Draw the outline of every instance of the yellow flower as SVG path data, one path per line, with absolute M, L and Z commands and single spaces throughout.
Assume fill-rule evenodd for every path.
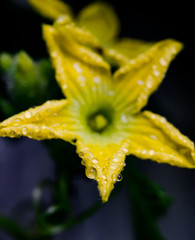
M 98 42 L 98 46 L 97 51 L 100 51 L 103 56 L 111 63 L 114 65 L 122 65 L 127 63 L 150 48 L 155 43 L 151 43 L 135 39 L 126 38 L 118 39 L 118 37 L 120 30 L 120 24 L 117 16 L 115 12 L 111 6 L 107 3 L 99 2 L 93 3 L 84 8 L 77 16 L 73 16 L 70 6 L 69 6 L 60 0 L 28 0 L 32 7 L 37 11 L 43 16 L 53 20 L 61 19 L 63 15 L 69 18 L 76 23 L 76 25 L 88 31 L 96 37 L 96 42 Z
M 171 61 L 182 48 L 182 44 L 171 39 L 160 41 L 143 54 L 121 67 L 112 75 L 109 64 L 99 55 L 92 50 L 96 43 L 93 36 L 72 24 L 68 22 L 62 24 L 58 22 L 53 26 L 43 25 L 43 32 L 56 73 L 56 78 L 63 92 L 67 99 L 47 102 L 41 106 L 27 110 L 8 119 L 0 124 L 0 137 L 17 137 L 26 136 L 37 140 L 59 138 L 76 145 L 77 152 L 82 159 L 82 163 L 86 168 L 87 177 L 96 180 L 103 202 L 107 201 L 113 187 L 125 165 L 125 156 L 132 154 L 143 159 L 148 159 L 181 167 L 195 168 L 195 156 L 194 145 L 188 138 L 184 136 L 164 118 L 148 111 L 139 112 L 146 104 L 149 97 L 159 86 L 166 72 Z

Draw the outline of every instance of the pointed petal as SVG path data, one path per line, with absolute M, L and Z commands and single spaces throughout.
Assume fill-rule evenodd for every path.
M 122 170 L 123 170 L 124 166 L 125 157 L 128 153 L 127 147 L 129 143 L 121 142 L 119 144 L 111 142 L 103 146 L 101 141 L 95 144 L 93 143 L 85 143 L 82 141 L 77 141 L 76 146 L 77 144 L 77 152 L 82 159 L 82 163 L 86 168 L 86 175 L 88 178 L 96 180 L 98 184 L 98 188 L 103 202 L 109 201 L 108 200 L 110 193 L 114 187 L 114 184 L 118 181 L 118 177 Z
M 135 116 L 131 123 L 131 127 L 128 129 L 130 136 L 129 138 L 130 142 L 129 149 L 129 153 L 143 159 L 150 159 L 156 161 L 160 163 L 165 163 L 176 166 L 180 167 L 195 168 L 195 154 L 194 143 L 190 141 L 187 137 L 181 134 L 174 126 L 167 122 L 165 118 L 150 112 L 146 111 L 141 114 Z
M 111 6 L 105 3 L 99 3 L 94 3 L 88 6 L 81 11 L 78 17 L 78 22 L 81 26 L 86 28 L 87 29 L 100 39 L 101 42 L 105 43 L 113 39 L 118 34 L 120 26 L 119 21 L 114 11 Z
M 48 18 L 52 20 L 54 20 L 58 18 L 58 17 L 62 15 L 66 15 L 71 16 L 72 14 L 70 6 L 63 2 L 64 1 L 58 0 L 28 0 L 29 4 L 38 12 L 44 17 Z
M 117 88 L 116 93 L 118 92 L 118 97 L 115 101 L 124 109 L 129 107 L 127 106 L 131 106 L 131 113 L 135 113 L 137 112 L 146 105 L 149 97 L 158 87 L 164 77 L 167 70 L 171 62 L 179 51 L 182 49 L 182 44 L 174 40 L 168 39 L 169 40 L 164 40 L 157 43 L 151 48 L 143 54 L 136 59 L 130 61 L 130 63 L 125 65 L 118 70 L 114 75 L 116 87 Z
M 20 113 L 15 115 L 0 123 L 0 137 L 19 137 L 24 136 L 35 139 L 40 140 L 58 138 L 68 141 L 72 141 L 75 137 L 71 130 L 71 118 L 68 111 L 68 100 L 54 100 L 52 101 L 48 101 L 42 105 L 35 108 L 31 108 L 26 111 Z
M 104 95 L 104 88 L 106 88 L 107 84 L 110 80 L 110 73 L 109 66 L 100 56 L 95 53 L 90 49 L 80 44 L 70 37 L 69 31 L 68 31 L 62 26 L 53 27 L 48 25 L 44 25 L 43 30 L 43 34 L 47 44 L 52 61 L 54 67 L 56 71 L 56 78 L 62 89 L 64 93 L 68 98 L 72 98 L 77 99 L 80 103 L 85 102 L 83 103 L 90 102 L 93 96 L 93 92 L 101 90 Z M 94 94 L 95 97 L 98 97 L 98 93 Z
M 104 49 L 104 55 L 108 60 L 110 62 L 115 65 L 117 65 L 121 66 L 128 63 L 131 60 L 136 58 L 141 54 L 145 53 L 149 48 L 151 48 L 154 43 L 142 41 L 141 40 L 126 38 L 122 38 L 124 39 L 117 40 L 110 43 L 108 45 L 106 49 Z

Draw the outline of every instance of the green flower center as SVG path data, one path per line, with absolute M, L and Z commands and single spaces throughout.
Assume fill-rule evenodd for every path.
M 88 121 L 88 125 L 91 129 L 93 131 L 98 133 L 102 133 L 109 125 L 110 124 L 110 120 L 108 116 L 106 114 L 102 113 L 98 112 L 100 113 L 96 113 L 90 116 L 89 115 Z

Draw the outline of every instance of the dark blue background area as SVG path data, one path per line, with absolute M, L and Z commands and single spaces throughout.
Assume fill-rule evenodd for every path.
M 174 5 L 167 1 L 144 3 L 121 0 L 117 1 L 108 1 L 113 4 L 121 20 L 121 35 L 146 40 L 156 41 L 167 38 L 174 38 L 184 43 L 185 48 L 171 65 L 166 77 L 158 91 L 151 96 L 147 109 L 164 116 L 186 135 L 195 141 L 194 84 L 194 57 L 193 53 L 194 47 L 191 35 L 193 30 L 192 7 L 187 2 Z M 34 188 L 43 178 L 53 178 L 55 174 L 53 163 L 43 143 L 27 139 L 16 140 L 0 139 L 0 212 L 16 219 L 24 225 L 29 224 L 33 220 L 32 208 L 30 199 Z M 137 160 L 139 168 L 152 179 L 163 186 L 166 192 L 174 198 L 174 202 L 165 216 L 158 222 L 167 240 L 195 240 L 195 193 L 194 189 L 195 175 L 195 170 L 181 169 L 165 165 L 161 165 L 149 161 Z M 12 1 L 2 0 L 0 4 L 0 21 L 1 27 L 0 52 L 6 51 L 13 53 L 23 49 L 36 59 L 47 56 L 45 45 L 41 38 L 41 23 L 46 21 L 31 10 L 25 0 Z M 121 192 L 92 217 L 80 225 L 55 239 L 64 239 L 73 240 L 105 240 L 109 239 L 116 240 L 121 239 L 125 240 L 133 239 L 132 213 L 125 185 Z M 80 176 L 75 176 L 73 180 L 74 192 L 72 199 L 72 203 L 77 213 L 86 208 L 99 198 L 95 182 L 89 180 Z M 71 4 L 76 12 L 91 1 L 73 1 L 66 1 Z M 7 240 L 11 238 L 0 232 L 0 240 Z M 26 204 L 27 212 L 17 206 L 22 202 Z

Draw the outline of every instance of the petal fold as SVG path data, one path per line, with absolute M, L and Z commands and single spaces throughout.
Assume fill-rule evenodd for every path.
M 71 130 L 71 119 L 69 115 L 68 106 L 68 100 L 54 100 L 52 101 L 48 101 L 42 105 L 37 107 L 28 109 L 28 110 L 15 115 L 0 123 L 0 137 L 10 137 L 12 138 L 24 136 L 34 139 L 39 140 L 58 138 L 71 142 L 75 137 Z
M 169 66 L 171 62 L 179 51 L 183 48 L 181 43 L 171 39 L 167 39 L 159 42 L 155 44 L 147 51 L 143 54 L 139 55 L 138 58 L 132 60 L 127 64 L 123 66 L 116 71 L 114 75 L 115 83 L 117 90 L 116 90 L 118 97 L 116 101 L 124 109 L 131 105 L 132 114 L 140 111 L 147 103 L 149 97 L 158 87 L 162 81 Z
M 113 9 L 109 4 L 98 2 L 99 3 L 94 3 L 89 5 L 81 11 L 78 17 L 78 24 L 87 29 L 95 35 L 101 42 L 105 43 L 116 37 L 116 36 L 119 32 L 120 26 L 119 21 Z
M 61 15 L 65 15 L 72 16 L 72 12 L 70 6 L 62 1 L 60 0 L 28 0 L 29 4 L 38 12 L 44 17 L 48 18 L 52 20 L 58 19 L 57 18 Z
M 130 137 L 129 138 L 130 142 L 129 147 L 129 153 L 143 159 L 150 159 L 156 161 L 160 163 L 165 163 L 176 166 L 181 167 L 191 168 L 195 168 L 195 154 L 194 143 L 185 136 L 180 133 L 172 124 L 168 123 L 165 118 L 150 112 L 146 111 L 142 113 L 135 116 L 131 123 L 131 126 L 129 130 Z

